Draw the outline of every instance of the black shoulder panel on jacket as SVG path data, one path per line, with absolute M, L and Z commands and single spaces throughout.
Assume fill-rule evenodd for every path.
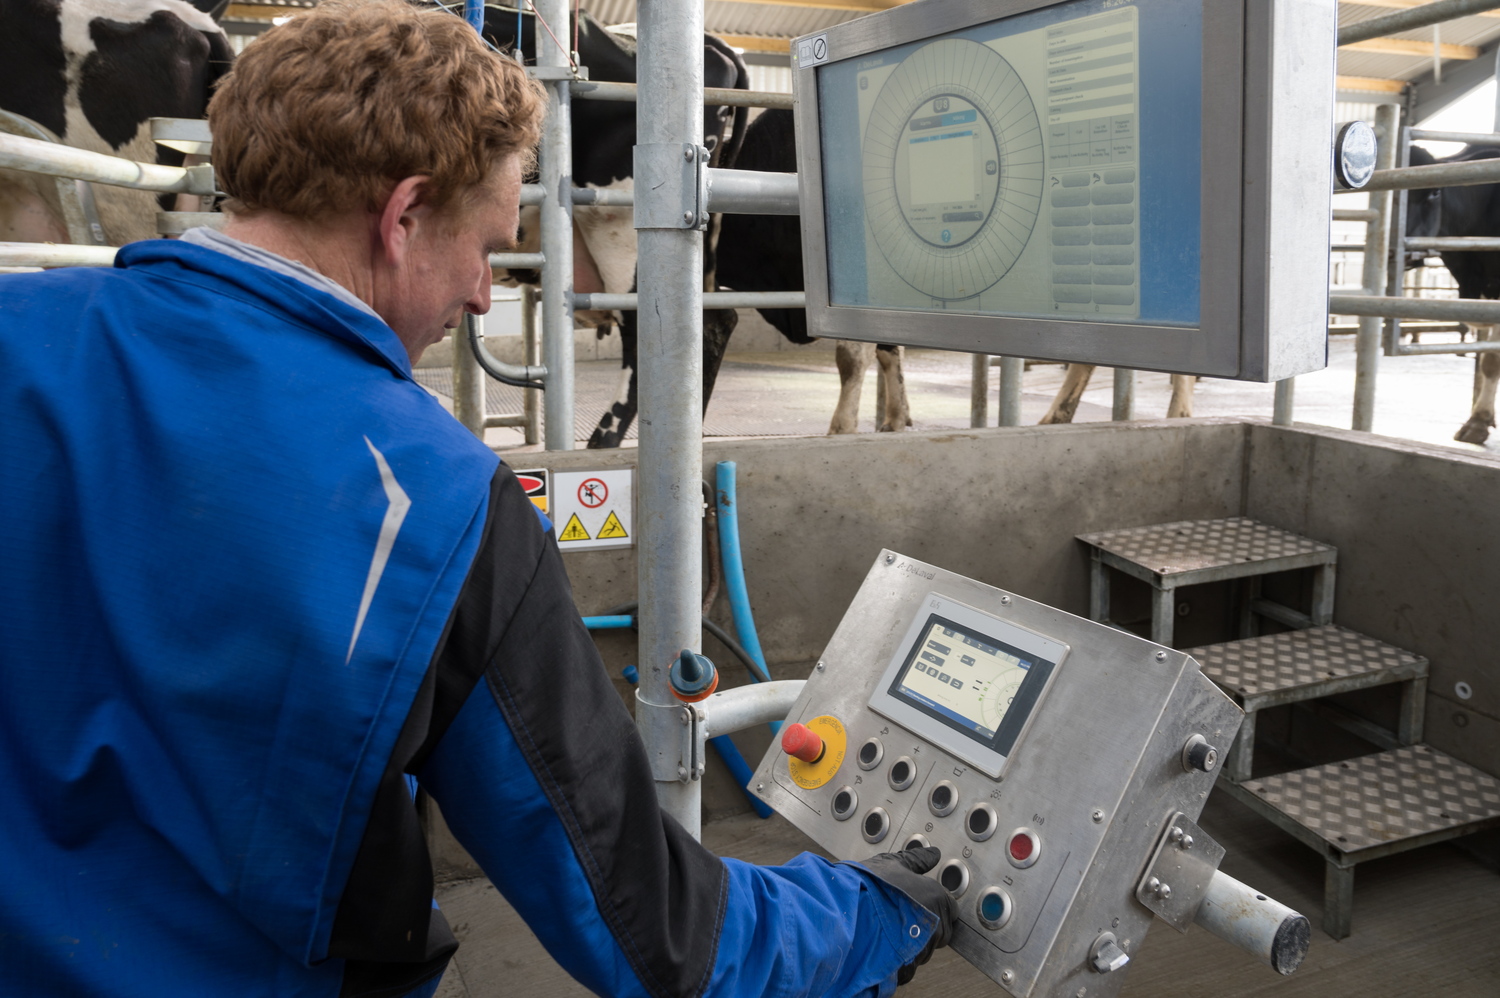
M 705 990 L 712 974 L 727 893 L 727 874 L 721 861 L 660 810 L 645 749 L 579 617 L 555 541 L 535 528 L 535 513 L 514 479 L 491 500 L 496 537 L 516 538 L 516 549 L 496 549 L 472 571 L 447 645 L 463 657 L 487 662 L 486 682 L 566 831 L 604 918 L 642 984 L 657 998 L 693 998 Z

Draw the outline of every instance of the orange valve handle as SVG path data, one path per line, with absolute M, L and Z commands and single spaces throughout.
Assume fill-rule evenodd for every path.
M 815 763 L 821 759 L 825 751 L 825 744 L 822 738 L 803 724 L 793 723 L 786 726 L 783 730 L 781 744 L 784 751 L 789 755 L 808 763 Z

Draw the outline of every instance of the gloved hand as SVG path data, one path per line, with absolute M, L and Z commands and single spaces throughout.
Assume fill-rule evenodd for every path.
M 913 978 L 917 967 L 927 963 L 934 950 L 948 945 L 958 914 L 957 905 L 946 889 L 935 879 L 923 876 L 937 864 L 941 854 L 939 849 L 932 847 L 918 847 L 895 853 L 880 854 L 858 864 L 938 917 L 938 924 L 931 935 L 927 945 L 912 961 L 897 971 L 897 985 L 904 985 Z

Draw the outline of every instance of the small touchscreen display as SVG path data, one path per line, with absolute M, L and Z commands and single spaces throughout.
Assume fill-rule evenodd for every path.
M 1005 753 L 1013 742 L 1054 664 L 932 613 L 891 688 L 889 693 L 979 742 Z

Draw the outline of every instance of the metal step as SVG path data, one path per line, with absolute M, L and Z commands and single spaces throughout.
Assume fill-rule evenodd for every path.
M 1375 744 L 1411 745 L 1421 740 L 1428 670 L 1428 659 L 1344 627 L 1332 624 L 1189 649 L 1206 674 L 1247 712 L 1224 768 L 1225 776 L 1239 783 L 1251 778 L 1257 712 L 1263 709 L 1391 683 L 1404 683 L 1397 730 Z
M 1429 665 L 1427 658 L 1341 626 L 1329 624 L 1254 638 L 1227 642 L 1186 650 L 1200 663 L 1202 670 L 1248 713 L 1272 706 L 1317 698 L 1364 688 L 1427 677 Z
M 1217 786 L 1326 857 L 1324 928 L 1336 939 L 1349 935 L 1354 865 L 1500 825 L 1500 781 L 1423 743 L 1338 762 L 1236 783 L 1222 779 Z
M 1092 548 L 1091 598 L 1090 617 L 1109 623 L 1109 567 L 1145 582 L 1153 588 L 1151 640 L 1171 646 L 1175 609 L 1174 591 L 1179 587 L 1237 579 L 1250 579 L 1240 631 L 1246 638 L 1255 635 L 1254 614 L 1299 627 L 1326 624 L 1331 621 L 1337 548 L 1242 516 L 1222 519 L 1182 521 L 1079 535 L 1077 539 Z M 1314 569 L 1312 606 L 1309 614 L 1260 598 L 1259 578 L 1267 574 L 1306 568 Z

